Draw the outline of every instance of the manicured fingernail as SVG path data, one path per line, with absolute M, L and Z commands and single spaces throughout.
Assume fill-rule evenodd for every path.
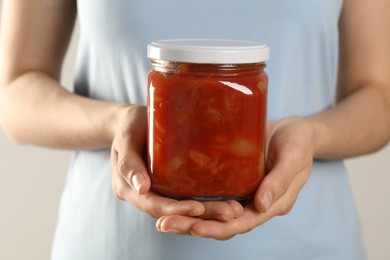
M 139 192 L 141 187 L 145 181 L 145 178 L 142 173 L 138 172 L 135 172 L 131 179 L 132 184 L 136 191 Z
M 262 203 L 264 207 L 265 211 L 266 211 L 271 207 L 273 199 L 272 193 L 270 192 L 266 192 L 263 196 L 261 200 Z

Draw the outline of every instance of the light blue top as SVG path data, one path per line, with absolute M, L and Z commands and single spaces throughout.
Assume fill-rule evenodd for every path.
M 231 38 L 261 42 L 271 47 L 271 57 L 267 69 L 270 78 L 268 116 L 270 120 L 276 120 L 287 116 L 312 114 L 331 107 L 335 94 L 338 54 L 338 20 L 343 0 L 201 0 L 197 1 L 175 0 L 77 0 L 81 30 L 75 85 L 78 93 L 93 98 L 112 101 L 145 104 L 147 88 L 146 75 L 150 67 L 146 54 L 146 45 L 154 40 L 177 38 Z M 52 255 L 53 260 L 112 260 L 137 259 L 169 260 L 184 259 L 188 260 L 213 259 L 260 259 L 273 260 L 290 259 L 357 260 L 365 258 L 358 217 L 344 166 L 341 162 L 315 162 L 311 177 L 303 189 L 292 211 L 286 216 L 274 218 L 252 231 L 223 242 L 213 240 L 159 233 L 155 229 L 155 221 L 127 203 L 116 199 L 111 190 L 111 167 L 109 150 L 77 151 L 70 166 L 61 202 Z

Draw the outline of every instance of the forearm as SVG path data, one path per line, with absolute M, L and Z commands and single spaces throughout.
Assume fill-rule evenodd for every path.
M 311 122 L 315 133 L 314 138 L 315 142 L 314 144 L 315 158 L 320 159 L 341 159 L 361 155 L 378 150 L 389 142 L 390 138 L 390 101 L 386 92 L 385 88 L 367 87 L 363 87 L 353 93 L 338 103 L 335 107 L 315 115 L 308 117 L 309 122 Z
M 11 82 L 6 86 L 2 86 L 0 94 L 0 117 L 3 130 L 13 139 L 19 143 L 25 143 L 55 148 L 68 149 L 93 149 L 110 147 L 114 134 L 114 125 L 120 115 L 120 111 L 124 109 L 122 105 L 94 100 L 71 93 L 59 86 L 57 81 L 42 73 L 36 72 L 30 72 L 22 75 Z
M 333 108 L 308 118 L 313 124 L 315 131 L 314 146 L 315 158 L 322 159 L 339 159 L 356 156 L 375 151 L 387 144 L 390 138 L 390 79 L 389 75 L 390 65 L 390 48 L 390 36 L 387 25 L 390 20 L 390 1 L 382 0 L 374 0 L 375 4 L 370 0 L 344 0 L 343 6 L 339 22 L 339 64 L 337 94 L 337 105 Z

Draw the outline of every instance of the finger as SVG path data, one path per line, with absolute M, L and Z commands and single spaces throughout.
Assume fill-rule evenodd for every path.
M 205 220 L 198 218 L 193 218 L 184 216 L 174 215 L 171 216 L 165 216 L 159 219 L 156 223 L 156 228 L 158 231 L 176 234 L 181 235 L 190 235 L 199 237 L 210 238 L 221 240 L 227 239 L 235 235 L 225 227 L 231 226 L 226 222 L 222 222 L 215 220 Z M 212 231 L 217 227 L 218 229 L 219 225 L 224 228 L 224 234 L 216 236 L 216 232 Z M 194 226 L 197 225 L 199 230 L 203 229 L 207 232 L 195 231 Z M 222 231 L 217 233 L 222 234 Z
M 173 199 L 162 197 L 150 191 L 145 194 L 138 194 L 117 174 L 117 178 L 113 177 L 116 180 L 113 180 L 113 186 L 114 194 L 120 199 L 124 200 L 128 202 L 147 214 L 153 217 L 159 217 L 169 215 L 198 216 L 204 214 L 205 208 L 201 202 L 191 200 L 185 201 L 178 201 Z
M 213 220 L 206 220 L 195 222 L 193 224 L 190 228 L 189 233 L 194 236 L 206 238 L 210 238 L 218 240 L 226 240 L 231 238 L 238 234 L 242 234 L 248 232 L 253 229 L 260 225 L 272 217 L 272 214 L 268 212 L 264 213 L 261 213 L 257 211 L 253 204 L 248 204 L 244 209 L 244 211 L 242 215 L 230 221 L 225 221 L 225 222 Z M 184 226 L 179 226 L 182 222 L 177 221 L 174 225 L 175 229 L 182 232 L 188 227 Z M 164 223 L 168 229 L 168 221 L 167 223 Z M 162 221 L 164 222 L 170 219 L 169 218 Z
M 234 217 L 236 218 L 242 215 L 244 211 L 244 209 L 242 205 L 242 204 L 237 201 L 233 200 L 229 200 L 225 202 L 232 207 L 234 212 Z
M 177 201 L 173 199 L 162 197 L 149 191 L 145 194 L 137 194 L 133 189 L 129 187 L 127 183 L 119 176 L 116 181 L 113 182 L 113 187 L 114 193 L 118 198 L 126 201 L 138 208 L 140 210 L 153 217 L 159 217 L 169 215 L 197 216 L 203 215 L 205 209 L 202 203 L 195 201 L 190 200 L 186 201 Z
M 156 228 L 160 231 L 183 235 L 191 235 L 206 238 L 212 238 L 218 240 L 226 240 L 238 234 L 248 232 L 267 219 L 267 213 L 260 213 L 252 206 L 247 207 L 243 214 L 241 216 L 230 221 L 204 220 L 197 218 L 193 218 L 182 216 L 165 216 L 159 219 L 156 224 Z
M 117 199 L 124 200 L 124 191 L 129 188 L 127 183 L 119 173 L 118 168 L 118 154 L 115 150 L 113 146 L 111 149 L 111 154 L 112 174 L 112 188 L 113 192 Z
M 265 212 L 280 198 L 285 194 L 296 177 L 300 172 L 306 170 L 310 171 L 312 163 L 312 159 L 308 157 L 305 152 L 293 152 L 287 149 L 276 154 L 270 154 L 269 160 L 272 161 L 272 167 L 270 172 L 265 177 L 261 183 L 254 197 L 254 203 L 257 209 L 261 212 Z
M 271 172 L 264 178 L 257 191 L 254 198 L 254 203 L 259 212 L 265 212 L 272 207 L 275 201 L 276 201 L 285 194 L 290 184 L 295 176 L 289 174 L 289 172 L 275 170 Z
M 234 208 L 229 203 L 222 201 L 211 201 L 207 202 L 203 202 L 204 208 L 205 206 L 205 211 L 203 215 L 199 216 L 200 218 L 205 219 L 213 219 L 222 221 L 226 221 L 230 220 L 234 218 L 236 214 Z
M 175 215 L 194 216 L 198 216 L 204 214 L 205 209 L 204 205 L 200 202 L 192 200 L 187 200 L 179 201 L 172 199 L 160 196 L 150 191 L 144 194 L 138 194 L 134 191 L 129 188 L 124 192 L 124 199 L 137 207 L 137 208 L 153 217 L 159 217 L 167 215 Z
M 194 236 L 208 238 L 212 238 L 218 240 L 225 240 L 229 239 L 238 234 L 242 234 L 248 232 L 266 221 L 273 216 L 269 213 L 260 213 L 254 208 L 253 204 L 249 204 L 251 205 L 246 206 L 244 211 L 241 216 L 230 221 L 224 222 L 219 221 L 207 220 L 195 223 L 191 228 L 190 233 Z
M 182 235 L 191 235 L 191 227 L 196 223 L 201 221 L 203 220 L 198 218 L 194 218 L 183 216 L 174 215 L 170 216 L 164 216 L 158 219 L 156 223 L 156 228 L 158 231 L 172 233 Z
M 205 207 L 205 213 L 199 217 L 203 219 L 213 219 L 222 221 L 226 221 L 230 220 L 239 216 L 243 213 L 243 206 L 238 202 L 234 200 L 230 200 L 226 201 L 218 201 L 202 202 Z
M 117 159 L 117 155 L 114 151 L 112 155 L 113 166 L 112 164 L 113 170 L 112 181 L 113 191 L 117 198 L 124 200 L 128 202 L 147 214 L 153 217 L 160 217 L 166 215 L 170 215 L 177 214 L 175 215 L 198 216 L 204 214 L 204 208 L 203 204 L 197 201 L 177 201 L 173 199 L 162 197 L 149 191 L 143 194 L 138 194 L 135 190 L 130 187 L 128 182 L 120 175 L 118 170 Z
M 150 178 L 148 174 L 143 160 L 140 155 L 133 146 L 132 142 L 130 137 L 126 138 L 123 138 L 121 143 L 116 145 L 117 161 L 117 168 L 120 174 L 125 180 L 137 193 L 142 194 L 146 193 L 150 189 L 151 183 Z
M 204 214 L 205 208 L 200 202 L 192 200 L 188 200 L 178 201 L 173 199 L 165 198 L 150 192 L 146 195 L 141 197 L 138 202 L 139 207 L 151 213 L 155 216 L 172 215 L 195 216 L 199 216 Z
M 285 215 L 289 213 L 293 207 L 298 197 L 299 193 L 306 182 L 309 176 L 310 172 L 310 170 L 302 170 L 296 177 L 293 181 L 286 193 L 278 200 L 275 202 L 269 211 L 274 216 L 280 216 Z

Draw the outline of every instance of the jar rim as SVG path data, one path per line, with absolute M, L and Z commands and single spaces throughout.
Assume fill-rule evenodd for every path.
M 162 40 L 153 42 L 148 45 L 147 54 L 148 58 L 162 60 L 180 62 L 198 63 L 219 64 L 236 64 L 257 63 L 261 63 L 269 60 L 270 48 L 264 44 L 258 43 L 257 42 L 231 39 L 171 39 L 169 40 Z

